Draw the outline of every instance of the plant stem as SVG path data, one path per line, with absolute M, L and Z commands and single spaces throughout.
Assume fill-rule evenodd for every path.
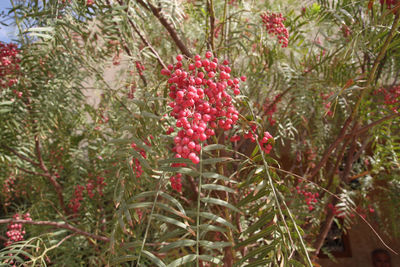
M 200 233 L 201 235 L 199 224 L 200 226 L 200 213 L 201 197 L 202 177 L 202 166 L 203 168 L 202 161 L 202 152 L 203 150 L 201 148 L 200 153 L 200 172 L 198 190 L 197 205 L 196 224 L 196 232 L 197 230 L 196 239 L 196 267 L 199 267 L 200 246 Z

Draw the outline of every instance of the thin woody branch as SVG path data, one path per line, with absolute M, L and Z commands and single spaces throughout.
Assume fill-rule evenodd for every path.
M 323 166 L 325 165 L 334 149 L 345 139 L 360 135 L 360 134 L 364 133 L 375 126 L 376 126 L 383 122 L 400 116 L 400 114 L 395 113 L 380 119 L 361 128 L 348 134 L 345 134 L 345 132 L 348 127 L 350 123 L 349 119 L 351 119 L 351 116 L 347 119 L 339 135 L 335 141 L 326 149 L 321 160 L 316 167 L 315 167 L 310 175 L 310 179 L 314 177 Z
M 28 170 L 24 168 L 16 166 L 18 167 L 16 168 L 28 174 L 34 175 L 37 176 L 41 176 L 47 178 L 48 178 L 45 174 L 32 171 Z
M 166 69 L 167 67 L 161 58 L 158 53 L 150 43 L 145 37 L 139 30 L 136 26 L 132 20 L 129 16 L 129 10 L 127 9 L 126 8 L 127 16 L 128 14 L 127 19 L 129 23 L 133 29 L 140 38 L 144 44 L 148 47 L 155 56 L 157 60 L 162 67 Z M 131 52 L 127 46 L 125 45 L 124 44 L 124 49 L 131 57 Z M 117 2 L 121 5 L 123 5 L 123 2 L 119 1 Z M 119 30 L 118 32 L 122 39 L 122 34 Z M 107 4 L 110 5 L 110 4 L 109 0 L 106 0 Z M 144 79 L 144 77 L 140 75 L 141 79 Z M 146 83 L 148 82 L 144 81 L 145 84 L 148 84 Z
M 188 57 L 191 58 L 192 56 L 191 52 L 189 50 L 183 42 L 179 37 L 176 31 L 172 26 L 170 22 L 160 13 L 161 9 L 154 6 L 150 3 L 144 3 L 143 0 L 137 0 L 138 3 L 145 8 L 151 11 L 153 14 L 160 22 L 168 32 L 175 43 L 183 54 Z
M 19 158 L 30 163 L 35 166 L 39 166 L 39 163 L 38 163 L 19 153 L 15 150 L 12 148 L 8 146 L 3 144 L 3 145 L 0 146 L 9 151 Z
M 5 219 L 0 219 L 0 224 L 18 223 L 25 224 L 37 225 L 48 226 L 52 226 L 56 228 L 60 228 L 69 230 L 77 234 L 81 235 L 97 240 L 107 242 L 111 241 L 108 237 L 97 235 L 90 233 L 86 232 L 71 225 L 66 223 L 61 223 L 49 221 L 37 221 L 25 220 Z

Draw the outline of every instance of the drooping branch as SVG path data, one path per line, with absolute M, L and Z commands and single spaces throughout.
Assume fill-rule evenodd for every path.
M 128 17 L 127 15 L 127 19 L 129 23 L 133 29 L 140 38 L 144 44 L 148 47 L 156 58 L 160 65 L 165 69 L 167 68 L 167 67 L 161 58 L 158 53 L 150 43 L 145 37 L 139 30 L 136 26 L 135 24 L 129 16 L 130 13 L 128 7 L 126 10 Z M 127 53 L 131 56 L 131 53 L 129 49 L 125 44 L 124 47 L 124 48 Z M 123 5 L 124 4 L 120 1 L 117 2 L 121 5 Z M 107 0 L 107 4 L 110 5 L 110 4 L 109 0 Z M 119 31 L 120 36 L 122 37 L 122 33 Z M 142 75 L 141 78 L 143 79 Z M 146 81 L 145 84 L 147 83 Z
M 60 228 L 69 230 L 77 234 L 92 238 L 93 239 L 102 241 L 107 242 L 111 241 L 108 237 L 96 235 L 91 233 L 86 232 L 71 225 L 66 223 L 62 223 L 49 221 L 37 221 L 25 220 L 5 219 L 0 219 L 0 224 L 18 223 L 25 224 L 37 225 L 48 226 L 52 226 L 56 228 Z
M 342 141 L 343 140 L 347 130 L 352 120 L 352 118 L 350 115 L 349 117 L 345 122 L 338 136 L 334 142 L 326 149 L 320 161 L 317 166 L 313 169 L 310 175 L 310 179 L 312 179 L 326 163 L 328 160 L 330 156 L 333 151 Z
M 149 48 L 156 57 L 157 60 L 161 66 L 165 69 L 167 68 L 167 67 L 161 58 L 156 50 L 152 47 L 150 43 L 145 37 L 139 30 L 131 19 L 128 19 L 129 24 L 131 25 L 133 29 L 140 38 L 144 44 L 146 44 L 147 48 L 148 46 Z
M 1 144 L 1 147 L 9 151 L 19 158 L 30 163 L 35 166 L 39 166 L 40 164 L 25 156 L 21 154 L 12 148 L 8 146 L 3 144 L 2 146 Z
M 151 11 L 153 14 L 160 22 L 168 32 L 173 40 L 180 50 L 184 55 L 190 58 L 193 56 L 187 47 L 179 37 L 176 31 L 172 26 L 170 22 L 161 14 L 161 8 L 158 8 L 149 3 L 146 4 L 143 0 L 137 0 L 138 3 L 145 8 Z

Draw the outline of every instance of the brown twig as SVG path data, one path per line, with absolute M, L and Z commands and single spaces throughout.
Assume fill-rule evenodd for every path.
M 149 48 L 155 56 L 156 56 L 157 60 L 161 66 L 165 69 L 167 68 L 167 67 L 161 58 L 156 50 L 152 47 L 150 43 L 145 37 L 139 30 L 136 26 L 131 19 L 128 19 L 129 24 L 130 24 L 136 33 L 140 38 L 144 44 L 146 44 L 147 48 L 148 46 Z
M 183 54 L 188 57 L 191 58 L 192 56 L 191 52 L 189 50 L 183 42 L 179 37 L 176 31 L 172 26 L 168 20 L 161 14 L 161 8 L 157 8 L 150 3 L 146 3 L 142 0 L 137 0 L 138 3 L 142 6 L 148 10 L 150 10 L 153 14 L 160 22 L 168 32 L 175 43 Z
M 8 146 L 3 144 L 3 145 L 0 146 L 14 154 L 15 155 L 19 158 L 30 163 L 35 166 L 39 166 L 39 163 L 36 162 L 19 153 L 15 150 L 13 148 L 9 147 Z
M 66 223 L 61 223 L 49 221 L 37 221 L 25 220 L 5 219 L 0 219 L 0 224 L 18 223 L 25 224 L 37 225 L 48 226 L 52 226 L 56 228 L 60 228 L 69 230 L 77 234 L 85 236 L 93 239 L 102 241 L 107 242 L 111 241 L 108 237 L 96 235 L 91 233 L 86 232 Z
M 314 243 L 313 247 L 315 248 L 314 255 L 315 259 L 317 257 L 324 243 L 325 239 L 328 234 L 330 229 L 331 229 L 332 223 L 334 219 L 335 215 L 332 209 L 326 208 L 328 209 L 328 213 L 324 222 L 321 228 L 319 235 L 318 235 L 316 240 Z M 337 202 L 338 202 L 336 198 L 332 200 L 332 205 L 334 205 L 335 206 Z
M 207 0 L 208 11 L 210 15 L 210 30 L 209 41 L 211 48 L 211 49 L 214 53 L 215 49 L 214 42 L 215 22 L 215 17 L 213 0 Z
M 37 176 L 41 176 L 47 178 L 48 178 L 46 174 L 45 176 L 45 174 L 32 171 L 26 169 L 21 167 L 17 166 L 17 170 L 18 169 L 26 173 Z
M 326 149 L 320 161 L 317 166 L 313 169 L 310 175 L 309 179 L 312 179 L 326 163 L 334 149 L 341 143 L 345 136 L 345 134 L 352 120 L 352 118 L 350 115 L 349 117 L 345 122 L 338 136 L 334 142 Z

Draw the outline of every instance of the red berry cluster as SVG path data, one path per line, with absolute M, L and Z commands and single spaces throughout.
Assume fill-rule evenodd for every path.
M 87 0 L 86 3 L 87 6 L 90 6 L 94 4 L 94 0 Z
M 7 207 L 11 205 L 13 199 L 25 196 L 29 191 L 31 187 L 31 184 L 28 184 L 23 177 L 19 176 L 14 175 L 16 174 L 11 173 L 6 179 L 3 184 L 3 186 L 1 192 L 4 196 L 4 200 L 3 205 Z
M 301 186 L 296 186 L 296 189 L 297 193 L 303 195 L 305 198 L 306 203 L 310 212 L 311 211 L 314 209 L 315 202 L 316 204 L 318 200 L 317 199 L 319 196 L 319 192 L 313 193 L 310 191 L 304 190 L 299 187 Z M 307 189 L 307 186 L 304 187 Z
M 20 68 L 19 64 L 21 60 L 18 56 L 19 52 L 16 44 L 10 44 L 12 43 L 7 44 L 0 42 L 0 86 L 4 88 L 6 87 L 10 87 L 15 84 L 19 81 L 17 80 L 18 74 Z M 22 96 L 22 92 L 15 92 L 19 97 Z
M 379 93 L 383 94 L 384 98 L 384 103 L 391 108 L 392 111 L 396 113 L 400 111 L 400 85 L 396 85 L 398 86 L 394 86 L 388 89 L 384 88 L 381 88 L 374 92 L 374 94 L 378 94 Z
M 93 179 L 90 179 L 86 185 L 86 188 L 88 196 L 92 199 L 95 195 L 96 194 L 92 191 L 96 190 L 99 195 L 103 197 L 103 193 L 104 187 L 108 184 L 104 182 L 105 178 L 100 176 L 97 176 L 97 178 L 95 182 Z
M 269 34 L 276 35 L 280 44 L 282 44 L 282 48 L 284 48 L 288 46 L 289 33 L 283 22 L 287 19 L 283 17 L 281 13 L 277 13 L 267 12 L 260 15 L 268 33 Z
M 390 9 L 397 4 L 397 0 L 380 0 L 380 4 L 382 5 L 386 4 L 388 9 Z
M 178 192 L 182 192 L 182 186 L 181 179 L 182 175 L 181 173 L 177 173 L 176 175 L 170 177 L 170 181 L 172 189 L 178 191 Z
M 136 158 L 132 158 L 131 165 L 133 171 L 136 175 L 136 178 L 140 178 L 143 173 L 143 170 L 139 160 Z M 143 158 L 147 158 L 146 152 L 143 149 L 139 148 L 134 142 L 131 144 L 131 148 L 135 149 L 136 151 L 140 153 Z
M 182 61 L 184 56 L 180 55 L 176 56 L 177 62 L 175 65 L 169 65 L 167 69 L 162 69 L 161 74 L 170 77 L 168 80 L 170 91 L 169 96 L 174 100 L 168 104 L 172 109 L 170 115 L 176 119 L 176 127 L 181 128 L 174 139 L 175 145 L 173 149 L 176 158 L 188 158 L 195 164 L 199 163 L 199 153 L 201 149 L 201 142 L 208 140 L 211 136 L 215 135 L 215 129 L 219 128 L 225 130 L 231 129 L 238 119 L 238 112 L 232 102 L 232 96 L 227 92 L 228 87 L 232 90 L 234 95 L 240 94 L 239 86 L 240 80 L 245 81 L 247 77 L 235 78 L 231 78 L 231 69 L 227 60 L 220 64 L 217 58 L 212 58 L 212 52 L 206 52 L 205 59 L 198 55 L 194 56 L 194 61 L 185 67 Z M 167 133 L 171 133 L 174 129 L 169 129 Z
M 75 186 L 74 196 L 75 197 L 70 200 L 69 207 L 73 212 L 73 213 L 77 213 L 79 210 L 81 206 L 81 203 L 80 203 L 83 199 L 83 192 L 85 189 L 85 187 L 80 185 L 76 185 L 78 186 Z
M 269 139 L 273 139 L 272 135 L 267 131 L 263 133 L 263 136 L 260 140 L 259 138 L 259 142 L 261 146 L 262 151 L 264 151 L 264 153 L 269 154 L 272 148 L 272 144 L 271 146 Z M 248 131 L 244 136 L 245 139 L 250 139 L 251 142 L 255 143 L 257 138 L 258 140 L 258 135 L 255 133 L 257 129 L 257 127 L 255 124 L 251 124 L 251 130 Z M 233 136 L 231 139 L 231 141 L 237 141 L 237 136 Z
M 145 69 L 144 65 L 139 61 L 136 61 L 135 64 L 137 70 L 139 75 L 142 76 L 143 74 L 143 72 Z
M 7 228 L 9 229 L 6 233 L 8 239 L 5 243 L 5 246 L 9 246 L 13 243 L 24 240 L 25 230 L 23 229 L 23 225 L 20 223 L 10 223 Z M 13 219 L 18 220 L 26 220 L 31 221 L 30 214 L 28 213 L 21 215 L 17 213 L 13 217 Z
M 331 92 L 327 94 L 321 93 L 320 94 L 321 98 L 325 101 L 323 103 L 326 115 L 333 117 L 331 116 L 333 116 L 333 112 L 331 110 L 331 103 L 330 101 L 326 102 L 327 99 L 333 95 L 333 92 Z
M 281 101 L 282 97 L 282 95 L 281 94 L 277 94 L 272 102 L 270 99 L 266 98 L 263 105 L 264 114 L 266 115 L 269 122 L 272 127 L 276 122 L 277 121 L 273 119 L 273 115 L 277 110 L 277 104 Z

